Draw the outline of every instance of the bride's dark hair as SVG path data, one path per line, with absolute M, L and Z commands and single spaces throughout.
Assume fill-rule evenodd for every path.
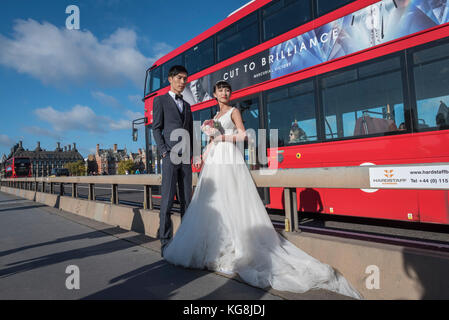
M 232 93 L 232 88 L 230 84 L 228 82 L 221 80 L 215 83 L 217 84 L 214 85 L 214 89 L 213 91 L 215 94 L 216 90 L 223 88 L 228 88 Z

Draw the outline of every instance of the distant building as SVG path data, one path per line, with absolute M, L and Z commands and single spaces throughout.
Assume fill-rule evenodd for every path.
M 89 175 L 95 175 L 93 174 L 101 175 L 105 174 L 110 175 L 114 175 L 118 174 L 118 165 L 120 161 L 131 160 L 136 164 L 136 170 L 138 169 L 142 174 L 146 168 L 145 167 L 145 153 L 140 148 L 137 153 L 127 153 L 126 147 L 123 149 L 119 149 L 115 143 L 112 149 L 100 149 L 100 145 L 98 143 L 96 149 L 96 155 L 88 155 L 87 166 L 87 171 Z
M 91 154 L 92 155 L 88 155 L 88 157 L 86 160 L 87 171 L 87 175 L 97 175 L 99 171 L 98 172 L 98 167 L 95 155 Z
M 22 140 L 12 148 L 7 160 L 13 157 L 28 157 L 31 161 L 33 176 L 40 177 L 50 175 L 52 168 L 63 168 L 65 164 L 79 161 L 83 161 L 83 158 L 76 148 L 76 143 L 73 143 L 73 150 L 71 145 L 66 146 L 62 149 L 59 142 L 57 142 L 57 148 L 53 151 L 48 151 L 40 147 L 40 142 L 37 142 L 36 148 L 32 151 L 23 149 Z
M 118 149 L 115 143 L 113 149 L 100 149 L 100 145 L 97 143 L 95 158 L 97 165 L 97 174 L 101 175 L 103 174 L 114 175 L 118 174 L 118 163 L 124 160 L 128 160 L 126 148 L 124 149 Z
M 138 171 L 143 174 L 146 169 L 146 157 L 145 153 L 140 147 L 138 150 L 138 153 L 131 153 L 130 152 L 129 157 L 135 164 L 135 166 L 136 170 L 140 170 Z

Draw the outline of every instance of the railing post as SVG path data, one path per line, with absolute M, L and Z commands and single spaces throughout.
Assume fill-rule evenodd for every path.
M 153 210 L 152 192 L 151 187 L 150 185 L 144 185 L 144 209 L 149 210 Z
M 72 198 L 77 198 L 77 183 L 72 183 Z
M 60 194 L 59 192 L 60 196 L 64 196 L 64 183 L 60 183 Z
M 291 222 L 291 193 L 289 188 L 284 188 L 284 201 L 285 221 L 285 231 L 287 232 L 291 232 L 292 229 L 291 228 L 292 223 Z
M 91 183 L 89 185 L 89 189 L 88 200 L 93 201 L 95 201 L 95 185 Z
M 52 182 L 50 182 L 50 194 L 54 194 L 54 183 Z
M 284 195 L 285 217 L 285 232 L 299 231 L 299 226 L 297 212 L 296 188 L 284 188 Z
M 45 193 L 46 191 L 46 184 L 43 180 L 42 185 L 42 192 Z
M 292 209 L 293 225 L 293 229 L 292 231 L 296 232 L 300 231 L 299 228 L 298 214 L 297 197 L 297 190 L 296 188 L 292 188 L 291 190 L 292 200 Z
M 118 184 L 112 184 L 111 193 L 111 203 L 114 205 L 118 205 L 119 201 L 118 192 Z

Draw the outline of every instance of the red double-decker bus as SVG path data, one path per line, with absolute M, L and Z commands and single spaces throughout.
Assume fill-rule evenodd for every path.
M 210 90 L 217 80 L 229 81 L 234 90 L 233 102 L 240 108 L 246 129 L 277 129 L 278 150 L 268 150 L 270 166 L 277 166 L 281 169 L 294 168 L 431 163 L 449 162 L 449 41 L 449 2 L 437 0 L 324 0 L 257 0 L 251 2 L 219 23 L 157 61 L 148 69 L 145 84 L 145 115 L 151 128 L 153 99 L 169 90 L 167 76 L 170 67 L 177 64 L 185 65 L 189 73 L 189 84 L 184 93 L 185 99 L 191 103 L 195 120 L 202 121 L 212 118 L 218 108 Z M 305 212 L 444 224 L 449 224 L 449 191 L 427 190 L 381 190 L 297 189 L 298 210 Z M 268 208 L 283 209 L 283 189 L 271 188 L 265 200 Z
M 15 157 L 8 159 L 5 163 L 5 177 L 8 178 L 15 178 L 32 177 L 31 162 L 30 158 L 22 157 Z

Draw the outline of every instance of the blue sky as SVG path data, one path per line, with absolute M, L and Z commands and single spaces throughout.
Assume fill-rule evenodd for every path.
M 110 148 L 116 142 L 120 148 L 126 147 L 128 151 L 137 152 L 137 148 L 144 148 L 144 131 L 140 129 L 138 142 L 133 142 L 131 136 L 131 120 L 143 117 L 144 109 L 142 98 L 146 69 L 158 58 L 184 43 L 224 19 L 227 15 L 249 1 L 243 0 L 211 1 L 199 0 L 192 2 L 183 1 L 141 0 L 87 0 L 83 1 L 45 0 L 36 1 L 24 0 L 3 0 L 0 15 L 0 152 L 7 155 L 14 144 L 22 139 L 24 148 L 33 150 L 39 140 L 43 149 L 54 150 L 58 141 L 62 147 L 77 142 L 77 148 L 84 157 L 95 152 L 97 142 L 101 148 Z M 80 30 L 70 30 L 66 29 L 66 8 L 71 4 L 80 8 Z

